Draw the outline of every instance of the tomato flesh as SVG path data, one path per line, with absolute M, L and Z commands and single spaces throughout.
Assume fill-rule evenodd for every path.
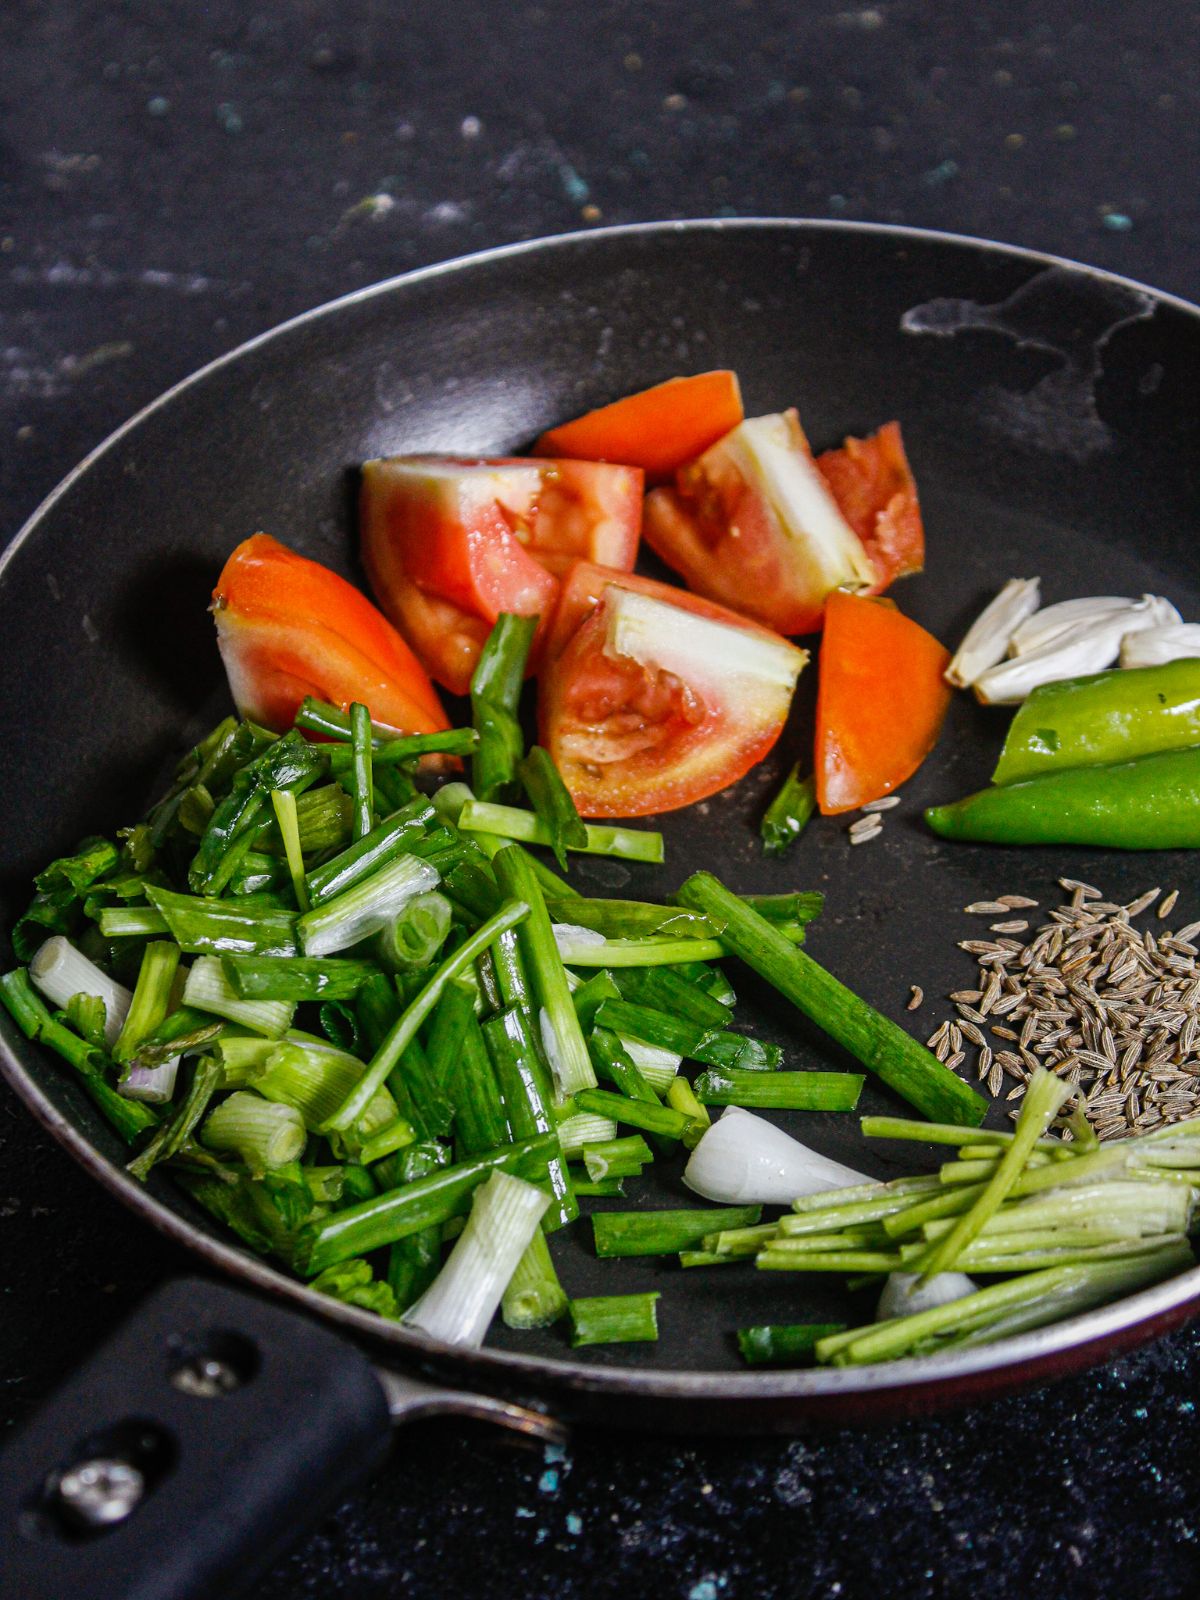
M 923 526 L 915 482 L 904 448 L 899 422 L 891 421 L 865 439 L 848 437 L 840 448 L 824 452 L 815 460 L 844 516 L 859 537 L 877 574 L 873 592 L 883 592 L 895 579 L 923 570 L 925 550 Z
M 500 612 L 542 616 L 543 624 L 530 657 L 536 663 L 543 632 L 559 591 L 555 572 L 579 557 L 600 553 L 617 566 L 633 566 L 640 534 L 641 473 L 635 469 L 590 463 L 414 456 L 371 461 L 363 469 L 361 536 L 363 561 L 379 603 L 407 637 L 434 678 L 455 693 L 466 693 L 483 642 Z
M 814 461 L 794 410 L 785 413 L 746 420 L 702 455 L 678 470 L 675 487 L 655 489 L 647 498 L 644 526 L 646 540 L 661 558 L 681 574 L 691 588 L 787 635 L 818 630 L 828 594 L 836 588 L 868 589 L 877 577 L 857 535 L 840 511 Z
M 311 694 L 345 709 L 354 700 L 367 704 L 376 723 L 399 732 L 433 732 L 449 725 L 435 691 L 416 657 L 393 627 L 361 593 L 337 574 L 260 533 L 244 541 L 231 553 L 214 589 L 212 608 L 222 657 L 238 712 L 280 732 L 290 727 L 302 699 Z
M 540 681 L 539 718 L 542 738 L 583 816 L 632 817 L 676 809 L 709 796 L 737 780 L 769 751 L 784 726 L 796 678 L 807 654 L 734 613 L 663 584 L 582 564 L 566 575 Z M 622 609 L 622 592 L 648 602 L 650 615 L 642 630 L 645 646 L 632 655 L 614 645 L 614 615 Z M 745 649 L 765 654 L 769 667 L 758 673 L 754 660 L 739 672 L 725 673 L 722 659 Z M 662 641 L 663 664 L 656 659 L 656 638 Z
M 952 692 L 943 678 L 950 654 L 937 640 L 888 601 L 838 592 L 829 599 L 821 648 L 816 716 L 815 769 L 818 806 L 823 815 L 848 811 L 889 794 L 914 773 L 936 743 Z

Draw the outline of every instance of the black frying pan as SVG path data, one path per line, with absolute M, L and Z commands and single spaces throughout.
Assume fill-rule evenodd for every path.
M 900 416 L 922 494 L 931 554 L 927 573 L 902 588 L 905 610 L 951 641 L 1005 577 L 1040 573 L 1048 601 L 1088 592 L 1166 592 L 1188 616 L 1200 613 L 1196 551 L 1200 449 L 1200 311 L 1099 272 L 973 241 L 897 229 L 789 222 L 705 222 L 616 229 L 492 252 L 363 291 L 283 326 L 184 382 L 113 436 L 52 495 L 10 547 L 0 572 L 6 783 L 0 795 L 4 926 L 23 905 L 32 873 L 84 833 L 136 817 L 177 755 L 226 710 L 226 693 L 205 606 L 228 549 L 258 527 L 354 576 L 353 467 L 368 456 L 413 449 L 509 452 L 554 421 L 681 371 L 735 366 L 751 413 L 795 403 L 817 448 Z M 392 1418 L 439 1410 L 485 1413 L 534 1432 L 550 1424 L 507 1400 L 590 1422 L 678 1429 L 790 1431 L 824 1419 L 869 1420 L 961 1401 L 1081 1367 L 1181 1323 L 1200 1306 L 1200 1269 L 1100 1311 L 995 1347 L 869 1369 L 752 1373 L 740 1370 L 730 1334 L 738 1324 L 836 1313 L 839 1291 L 735 1267 L 683 1275 L 657 1262 L 596 1263 L 579 1228 L 554 1245 L 569 1293 L 662 1287 L 660 1342 L 571 1357 L 557 1334 L 493 1333 L 485 1350 L 458 1354 L 312 1292 L 241 1250 L 162 1176 L 144 1189 L 123 1176 L 119 1144 L 57 1062 L 30 1047 L 0 1018 L 1 1065 L 18 1095 L 82 1164 L 151 1223 L 260 1296 L 196 1281 L 160 1296 L 8 1453 L 0 1503 L 7 1595 L 229 1595 L 379 1456 Z M 1160 882 L 1195 889 L 1199 878 L 1189 857 L 951 847 L 922 831 L 918 808 L 986 781 L 1005 719 L 958 697 L 939 750 L 909 785 L 881 840 L 853 851 L 837 823 L 815 824 L 784 868 L 763 862 L 753 826 L 770 787 L 809 735 L 812 675 L 773 760 L 710 804 L 665 818 L 666 869 L 583 860 L 579 884 L 661 896 L 697 866 L 714 864 L 741 890 L 819 886 L 829 898 L 811 950 L 883 1009 L 924 1032 L 945 1008 L 904 1016 L 910 982 L 939 997 L 971 975 L 962 906 L 1013 888 L 1049 900 L 1063 871 L 1099 882 L 1118 899 Z M 829 1060 L 830 1049 L 747 978 L 745 1016 L 801 1064 Z M 794 1118 L 817 1148 L 885 1177 L 915 1159 L 863 1148 L 852 1117 Z M 137 1461 L 144 1492 L 70 1475 L 83 1458 Z M 634 1203 L 682 1203 L 678 1169 L 661 1166 Z M 335 1324 L 390 1365 L 385 1374 L 311 1318 Z M 101 1534 L 80 1532 L 80 1517 L 117 1511 L 138 1505 Z M 65 1471 L 71 1521 L 47 1476 Z M 897 1109 L 869 1084 L 861 1110 Z

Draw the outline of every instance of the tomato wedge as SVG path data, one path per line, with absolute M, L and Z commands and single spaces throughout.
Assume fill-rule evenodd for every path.
M 412 456 L 370 461 L 364 466 L 361 501 L 361 554 L 376 597 L 436 680 L 455 693 L 466 693 L 483 642 L 501 611 L 549 618 L 559 591 L 555 571 L 581 557 L 600 558 L 618 567 L 634 565 L 640 533 L 642 474 L 637 469 L 576 462 Z
M 923 526 L 915 482 L 903 446 L 900 424 L 893 420 L 865 439 L 848 437 L 840 448 L 820 453 L 815 460 L 841 511 L 861 541 L 876 573 L 875 593 L 884 590 L 897 578 L 923 570 L 925 549 Z
M 222 659 L 239 713 L 279 732 L 290 727 L 302 699 L 310 694 L 346 709 L 355 699 L 367 705 L 375 722 L 398 733 L 431 732 L 450 726 L 429 678 L 403 639 L 364 595 L 331 570 L 292 551 L 268 535 L 259 532 L 236 547 L 225 564 L 214 591 L 212 605 Z
M 784 413 L 748 419 L 677 473 L 676 487 L 654 489 L 646 499 L 644 538 L 662 559 L 682 575 L 689 587 L 788 635 L 819 630 L 827 595 L 835 588 L 870 589 L 877 575 L 857 535 L 842 514 L 812 456 L 794 409 Z
M 943 679 L 950 653 L 924 629 L 904 615 L 890 601 L 838 592 L 829 597 L 821 646 L 816 719 L 815 766 L 818 806 L 823 815 L 848 811 L 885 796 L 911 776 L 935 745 L 952 692 Z
M 737 376 L 730 370 L 716 370 L 692 376 L 674 378 L 592 411 L 579 418 L 544 433 L 533 446 L 533 455 L 624 463 L 644 469 L 649 482 L 664 482 L 681 466 L 740 424 L 744 415 Z
M 807 652 L 738 615 L 671 586 L 582 563 L 566 575 L 540 678 L 539 711 L 541 738 L 584 817 L 633 817 L 676 809 L 702 799 L 733 783 L 768 752 L 784 727 L 797 677 L 808 659 Z

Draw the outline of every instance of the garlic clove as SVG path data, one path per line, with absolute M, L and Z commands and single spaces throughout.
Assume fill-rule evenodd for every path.
M 1038 609 L 1040 579 L 1012 579 L 1008 581 L 971 626 L 945 672 L 946 681 L 957 687 L 970 687 L 980 675 L 1002 660 L 1014 631 Z
M 1114 664 L 1126 634 L 1169 625 L 1179 617 L 1174 607 L 1163 598 L 1147 595 L 1120 610 L 1107 612 L 1098 620 L 1080 620 L 1041 646 L 1005 660 L 981 676 L 972 687 L 982 704 L 1020 704 L 1037 687 L 1069 678 L 1097 673 Z
M 1200 624 L 1186 624 L 1180 623 L 1127 633 L 1122 639 L 1120 653 L 1120 667 L 1125 668 L 1137 668 L 1161 665 L 1177 659 L 1200 658 Z

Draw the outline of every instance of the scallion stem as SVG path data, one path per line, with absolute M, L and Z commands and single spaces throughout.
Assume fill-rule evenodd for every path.
M 472 767 L 474 790 L 482 801 L 492 801 L 514 782 L 524 746 L 517 711 L 527 658 L 539 620 L 537 616 L 525 617 L 501 612 L 482 649 L 470 685 L 473 725 L 478 737 Z
M 292 790 L 272 789 L 270 797 L 272 807 L 283 844 L 285 857 L 299 912 L 305 912 L 311 907 L 306 881 L 300 834 L 296 797 Z
M 502 1317 L 506 1325 L 515 1329 L 538 1328 L 549 1326 L 558 1320 L 567 1309 L 568 1299 L 558 1277 L 544 1232 L 539 1229 L 533 1235 L 514 1271 L 504 1292 L 501 1304 Z
M 706 1236 L 717 1231 L 750 1227 L 759 1223 L 762 1206 L 627 1212 L 599 1212 L 592 1216 L 596 1255 L 600 1257 L 671 1255 L 699 1244 Z
M 816 805 L 815 782 L 812 774 L 802 778 L 799 763 L 791 771 L 769 805 L 760 825 L 765 855 L 780 856 L 797 840 L 808 824 Z
M 865 1079 L 862 1074 L 815 1071 L 747 1071 L 736 1068 L 712 1068 L 696 1077 L 694 1088 L 696 1096 L 704 1105 L 733 1105 L 741 1107 L 846 1112 L 855 1109 Z
M 249 1091 L 239 1090 L 232 1093 L 208 1114 L 200 1133 L 201 1142 L 211 1149 L 233 1152 L 243 1160 L 253 1176 L 260 1178 L 268 1171 L 300 1158 L 306 1142 L 306 1129 L 300 1113 L 293 1106 L 266 1100 Z
M 658 1338 L 656 1307 L 660 1294 L 656 1291 L 647 1293 L 573 1299 L 568 1304 L 572 1348 L 604 1343 L 653 1342 Z
M 586 848 L 588 837 L 586 828 L 579 815 L 574 802 L 548 752 L 536 744 L 518 765 L 517 772 L 533 810 L 550 833 L 550 847 L 561 869 L 567 871 L 567 847 L 581 851 Z
M 464 831 L 498 835 L 503 838 L 528 844 L 547 845 L 551 843 L 551 832 L 535 813 L 504 805 L 477 800 L 464 805 L 459 824 Z M 585 824 L 587 843 L 582 852 L 660 864 L 664 860 L 662 834 L 646 830 L 638 830 L 607 825 Z

